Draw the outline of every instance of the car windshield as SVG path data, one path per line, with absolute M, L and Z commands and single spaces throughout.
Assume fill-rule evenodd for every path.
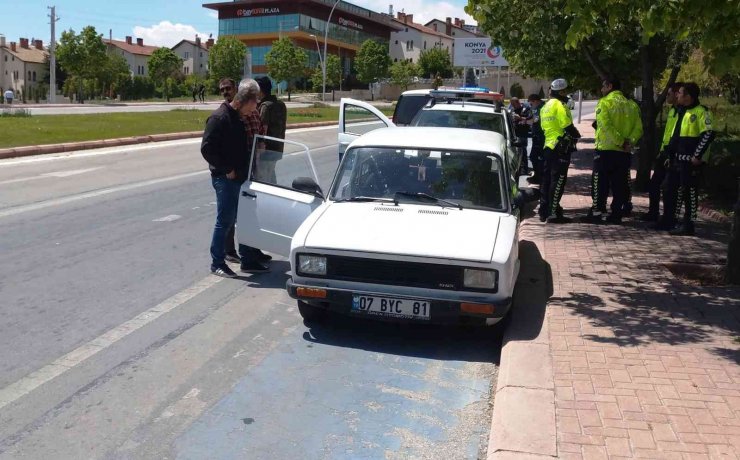
M 487 209 L 501 211 L 506 210 L 501 158 L 488 152 L 377 147 L 359 147 L 348 150 L 342 160 L 330 197 L 333 201 L 365 201 L 410 202 L 435 206 Z
M 506 138 L 505 122 L 503 115 L 490 112 L 474 112 L 438 109 L 420 111 L 412 122 L 411 126 L 430 127 L 449 127 L 475 129 L 497 132 Z

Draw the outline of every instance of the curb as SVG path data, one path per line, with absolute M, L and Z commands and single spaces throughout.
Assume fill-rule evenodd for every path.
M 518 282 L 518 292 L 511 310 L 512 317 L 511 322 L 505 332 L 499 367 L 499 374 L 495 393 L 487 456 L 487 460 L 523 459 L 544 459 L 557 457 L 554 374 L 550 355 L 549 334 L 546 305 L 549 294 L 546 290 L 549 282 L 544 259 L 536 260 L 536 252 L 543 253 L 543 241 L 539 234 L 542 230 L 533 221 L 526 221 L 521 225 L 528 235 L 521 247 L 522 262 Z M 542 318 L 541 328 L 538 323 L 537 318 Z
M 120 138 L 66 143 L 16 147 L 12 148 L 0 149 L 0 159 L 5 159 L 46 154 L 79 151 L 100 148 L 111 147 L 176 140 L 202 137 L 203 131 L 192 131 L 189 132 L 157 134 Z M 320 122 L 292 123 L 287 125 L 287 129 L 292 129 L 305 128 L 336 125 L 338 121 L 326 121 Z

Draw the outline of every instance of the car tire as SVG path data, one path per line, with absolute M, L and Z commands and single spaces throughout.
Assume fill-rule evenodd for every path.
M 298 309 L 301 316 L 306 323 L 316 322 L 320 322 L 324 320 L 327 315 L 327 311 L 318 307 L 314 306 L 302 301 L 298 300 L 297 303 Z

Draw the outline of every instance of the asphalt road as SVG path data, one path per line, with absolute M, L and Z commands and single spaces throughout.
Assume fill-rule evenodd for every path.
M 490 421 L 490 387 L 495 381 L 501 338 L 487 329 L 472 330 L 388 325 L 338 319 L 321 326 L 305 327 L 284 288 L 289 266 L 284 260 L 274 260 L 271 273 L 226 280 L 209 275 L 209 246 L 215 199 L 196 139 L 22 159 L 0 161 L 0 373 L 0 458 L 268 458 L 475 458 L 485 453 Z M 325 189 L 337 164 L 336 130 L 324 128 L 289 132 L 288 139 L 309 144 Z

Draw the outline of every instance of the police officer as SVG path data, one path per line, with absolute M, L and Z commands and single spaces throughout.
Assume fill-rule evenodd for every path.
M 531 108 L 532 118 L 531 117 L 532 142 L 529 156 L 533 169 L 533 175 L 527 178 L 528 183 L 537 184 L 541 182 L 543 163 L 543 151 L 545 140 L 545 136 L 541 126 L 540 117 L 540 112 L 543 104 L 541 97 L 537 94 L 532 94 L 527 98 Z
M 712 126 L 712 117 L 708 109 L 699 103 L 699 88 L 696 83 L 690 82 L 682 85 L 678 91 L 677 101 L 681 108 L 678 113 L 675 128 L 669 143 L 671 155 L 668 177 L 668 195 L 664 212 L 660 227 L 666 229 L 673 226 L 675 222 L 675 210 L 679 196 L 678 191 L 680 187 L 685 210 L 682 225 L 669 233 L 673 235 L 693 235 L 698 203 L 698 177 L 708 148 L 715 135 Z
M 540 122 L 545 138 L 543 153 L 544 165 L 541 186 L 541 195 L 539 211 L 540 222 L 563 223 L 570 221 L 563 216 L 563 211 L 559 204 L 565 188 L 571 154 L 575 149 L 576 140 L 581 137 L 579 131 L 573 126 L 571 113 L 566 104 L 568 99 L 565 91 L 568 86 L 567 80 L 561 78 L 553 81 L 550 87 L 550 99 L 545 103 L 540 112 Z
M 629 109 L 630 109 L 629 116 L 631 128 L 628 136 L 629 140 L 629 146 L 630 151 L 629 162 L 625 178 L 625 189 L 626 191 L 625 202 L 623 206 L 623 216 L 630 216 L 633 211 L 631 181 L 631 173 L 632 151 L 638 144 L 643 135 L 643 131 L 640 106 L 636 100 L 630 97 L 626 97 Z
M 641 220 L 649 222 L 653 222 L 658 221 L 660 214 L 660 207 L 661 189 L 666 176 L 669 165 L 669 157 L 668 146 L 672 135 L 675 129 L 679 108 L 677 104 L 677 93 L 679 89 L 684 83 L 678 82 L 670 86 L 666 95 L 666 103 L 671 106 L 668 112 L 666 122 L 659 153 L 654 162 L 652 175 L 648 186 L 649 192 L 649 209 L 648 213 L 642 216 Z M 664 210 L 666 205 L 665 201 L 666 197 L 664 193 Z
M 606 210 L 606 202 L 609 188 L 613 193 L 613 199 L 611 205 L 611 215 L 607 218 L 607 222 L 617 224 L 621 223 L 623 208 L 626 201 L 626 177 L 629 172 L 630 156 L 630 137 L 632 130 L 631 110 L 625 97 L 621 92 L 621 85 L 619 79 L 612 77 L 607 77 L 602 83 L 601 91 L 604 96 L 599 101 L 596 108 L 595 135 L 595 149 L 591 188 L 592 192 L 592 208 L 584 220 L 596 223 L 602 222 L 602 215 Z
M 520 145 L 518 148 L 521 160 L 519 174 L 522 175 L 529 175 L 527 152 L 527 140 L 529 133 L 529 123 L 532 117 L 531 111 L 529 107 L 521 103 L 518 97 L 511 97 L 509 105 L 507 109 L 512 114 L 514 121 L 515 134 Z

